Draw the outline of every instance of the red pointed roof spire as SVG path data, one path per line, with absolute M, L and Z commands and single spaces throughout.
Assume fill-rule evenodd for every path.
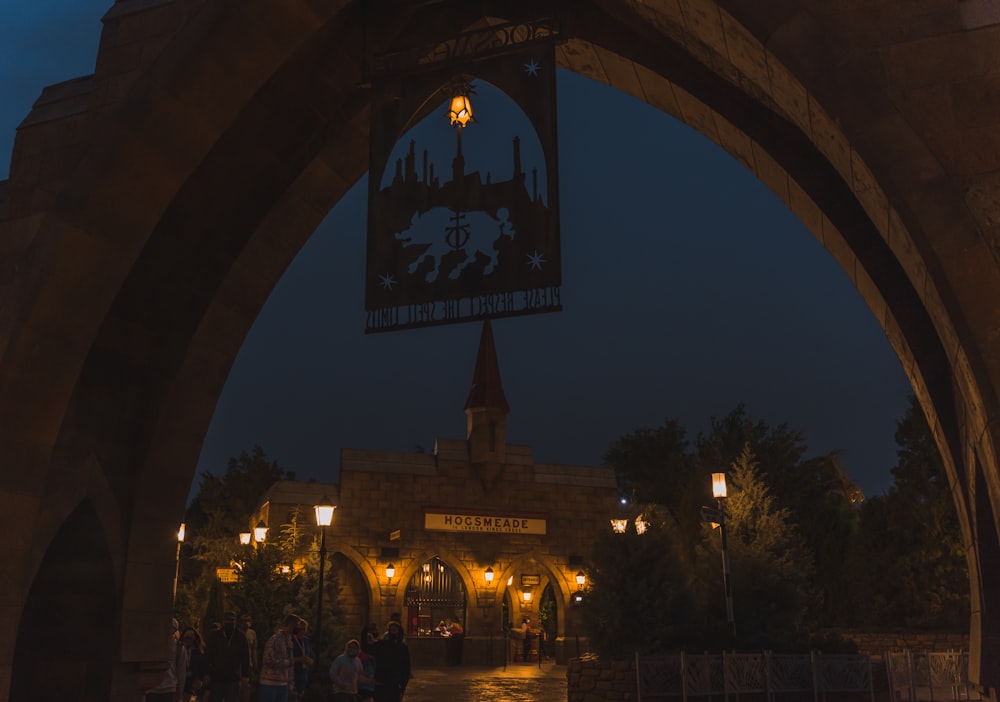
M 464 410 L 483 408 L 501 410 L 505 413 L 509 412 L 509 406 L 505 397 L 500 376 L 499 366 L 490 321 L 487 317 L 484 321 L 474 373 L 472 387 L 465 406 Z

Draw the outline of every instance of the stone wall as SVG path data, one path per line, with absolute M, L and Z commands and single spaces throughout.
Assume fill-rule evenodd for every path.
M 567 666 L 568 702 L 630 702 L 637 699 L 637 691 L 634 661 L 601 661 L 595 658 L 569 659 Z
M 409 634 L 416 636 L 411 618 L 427 616 L 426 628 L 443 618 L 459 618 L 466 633 L 463 661 L 468 664 L 493 665 L 504 659 L 503 617 L 514 625 L 512 654 L 521 647 L 520 621 L 527 616 L 536 629 L 541 619 L 542 595 L 550 585 L 555 602 L 556 631 L 548 651 L 559 663 L 588 650 L 579 610 L 571 599 L 596 532 L 609 529 L 609 519 L 619 513 L 617 484 L 610 468 L 537 463 L 529 446 L 505 444 L 505 462 L 490 466 L 471 462 L 469 441 L 437 439 L 434 454 L 345 449 L 342 454 L 339 485 L 281 481 L 270 488 L 248 523 L 265 522 L 273 529 L 289 520 L 295 511 L 305 520 L 322 496 L 338 505 L 325 541 L 332 571 L 336 569 L 347 630 L 353 636 L 370 620 L 382 628 L 392 612 L 405 613 Z M 466 596 L 465 612 L 438 610 L 409 611 L 407 589 L 434 558 L 447 565 L 460 580 Z M 475 529 L 447 531 L 426 524 L 427 513 L 440 513 L 532 518 L 544 528 L 497 530 Z M 420 648 L 421 660 L 427 665 L 445 661 L 438 641 Z M 391 579 L 385 569 L 391 562 L 394 569 Z M 494 579 L 485 580 L 486 569 L 490 568 Z M 521 576 L 529 576 L 528 585 L 522 584 Z

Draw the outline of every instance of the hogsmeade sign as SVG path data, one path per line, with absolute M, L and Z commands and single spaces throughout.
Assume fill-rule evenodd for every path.
M 510 514 L 494 513 L 472 510 L 451 510 L 435 508 L 428 508 L 425 512 L 425 530 L 434 531 L 521 534 L 546 535 L 546 519 L 540 515 Z
M 555 41 L 558 31 L 553 19 L 502 25 L 468 33 L 432 46 L 375 58 L 372 72 L 372 108 L 366 286 L 366 333 L 561 310 L 561 286 L 555 97 Z

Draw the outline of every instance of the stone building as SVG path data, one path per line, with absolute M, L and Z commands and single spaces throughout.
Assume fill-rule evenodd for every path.
M 433 454 L 344 449 L 341 454 L 340 485 L 280 482 L 268 492 L 251 522 L 280 523 L 296 505 L 307 510 L 325 495 L 338 506 L 326 539 L 331 565 L 338 572 L 350 632 L 359 631 L 368 620 L 383 626 L 393 612 L 403 615 L 415 663 L 445 663 L 445 641 L 431 632 L 440 620 L 457 620 L 465 627 L 464 663 L 502 664 L 506 640 L 511 660 L 520 657 L 519 629 L 525 616 L 537 631 L 544 606 L 555 631 L 547 647 L 560 663 L 587 650 L 578 609 L 586 604 L 579 578 L 586 571 L 592 538 L 598 529 L 608 529 L 617 505 L 616 480 L 609 468 L 535 463 L 530 446 L 505 443 L 505 420 L 509 410 L 502 386 L 491 329 L 488 320 L 483 329 L 471 391 L 466 403 L 467 439 L 437 439 Z M 505 626 L 513 624 L 514 634 L 507 636 Z

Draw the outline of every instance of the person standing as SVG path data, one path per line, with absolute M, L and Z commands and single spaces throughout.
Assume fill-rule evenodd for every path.
M 188 661 L 188 655 L 187 648 L 182 644 L 178 633 L 179 625 L 176 619 L 171 619 L 171 633 L 168 641 L 166 661 L 168 666 L 163 678 L 159 684 L 145 693 L 145 702 L 178 702 L 183 698 L 184 682 L 187 675 Z
M 282 624 L 266 643 L 263 650 L 258 689 L 258 702 L 288 702 L 290 690 L 294 688 L 293 666 L 293 633 L 300 619 L 297 615 L 289 614 L 283 620 Z
M 462 665 L 462 660 L 465 634 L 462 625 L 456 620 L 449 622 L 448 633 L 449 638 L 447 643 L 448 665 Z
M 358 687 L 358 702 L 374 702 L 376 669 L 376 661 L 374 656 L 372 655 L 362 646 L 357 658 L 361 663 L 362 669 L 362 673 L 359 678 Z
M 187 674 L 183 684 L 184 694 L 181 702 L 188 702 L 192 697 L 200 701 L 205 699 L 207 692 L 204 684 L 207 674 L 203 641 L 199 632 L 194 627 L 187 627 L 181 632 L 180 639 L 182 643 L 187 649 L 189 661 Z
M 380 638 L 378 626 L 375 622 L 371 622 L 363 628 L 359 640 L 362 652 L 370 652 L 370 646 Z
M 400 702 L 410 678 L 411 670 L 409 649 L 404 641 L 401 623 L 393 620 L 388 623 L 386 635 L 372 646 L 372 654 L 376 660 L 375 702 Z
M 301 699 L 304 695 L 308 680 L 309 672 L 315 660 L 315 653 L 308 635 L 308 621 L 300 619 L 293 636 L 292 642 L 293 648 L 294 676 L 294 688 L 297 698 Z
M 256 632 L 252 627 L 252 615 L 245 613 L 239 617 L 238 628 L 243 633 L 246 638 L 249 652 L 249 672 L 250 684 L 241 687 L 241 702 L 249 702 L 251 690 L 251 686 L 258 676 L 258 668 L 259 664 Z
M 236 613 L 226 611 L 223 625 L 210 633 L 207 637 L 205 659 L 210 678 L 210 702 L 241 702 L 241 688 L 249 689 L 250 656 L 246 636 L 236 627 Z
M 522 662 L 530 662 L 531 640 L 532 633 L 531 631 L 530 618 L 524 617 L 522 620 L 522 633 L 523 637 L 522 644 Z
M 329 669 L 329 676 L 333 686 L 333 693 L 332 698 L 333 702 L 358 702 L 358 687 L 363 674 L 363 666 L 359 657 L 360 651 L 360 644 L 358 640 L 352 639 L 346 643 L 344 652 L 335 658 Z
M 401 614 L 398 612 L 394 612 L 390 614 L 390 625 L 394 624 L 398 625 L 402 643 L 406 644 L 406 635 L 402 625 Z M 387 638 L 389 628 L 387 625 L 386 632 L 382 634 L 382 638 Z

